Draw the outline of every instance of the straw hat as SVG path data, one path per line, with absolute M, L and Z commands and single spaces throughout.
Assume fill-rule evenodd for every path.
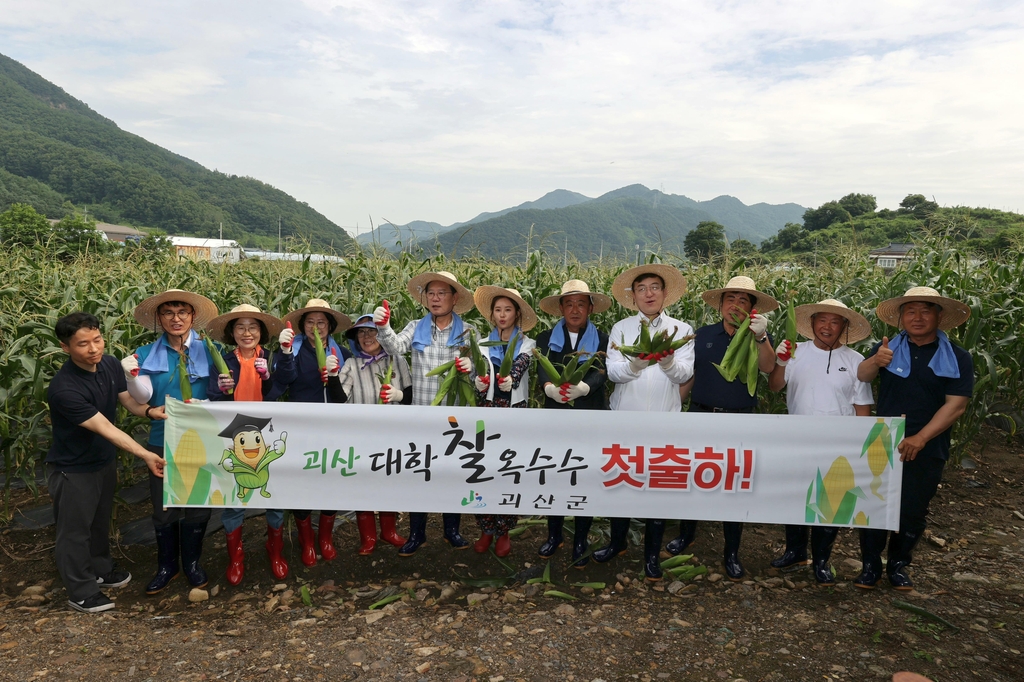
M 201 295 L 178 289 L 170 289 L 150 297 L 141 302 L 134 310 L 134 317 L 144 328 L 155 331 L 160 331 L 160 326 L 157 312 L 160 305 L 164 303 L 177 301 L 191 305 L 194 311 L 192 326 L 202 328 L 205 324 L 218 315 L 217 307 L 211 300 Z
M 840 301 L 833 299 L 826 299 L 816 304 L 798 305 L 795 309 L 798 333 L 808 339 L 814 339 L 812 320 L 813 315 L 820 313 L 832 313 L 845 318 L 849 323 L 843 337 L 845 343 L 855 343 L 869 337 L 872 331 L 869 323 L 864 316 L 850 309 Z
M 458 297 L 454 307 L 454 312 L 461 315 L 472 309 L 474 302 L 472 293 L 458 281 L 452 273 L 445 271 L 424 272 L 409 280 L 407 287 L 412 297 L 426 307 L 426 292 L 431 282 L 442 281 L 454 287 L 458 293 Z
M 686 279 L 677 268 L 663 264 L 646 264 L 627 269 L 615 278 L 612 287 L 612 294 L 621 305 L 630 310 L 638 310 L 632 292 L 632 283 L 640 275 L 651 274 L 659 276 L 664 280 L 666 296 L 664 307 L 668 307 L 678 301 L 686 291 L 687 285 Z
M 592 292 L 585 281 L 574 279 L 564 283 L 559 294 L 545 297 L 539 302 L 539 308 L 548 314 L 558 317 L 562 314 L 559 308 L 561 298 L 568 295 L 583 294 L 589 296 L 594 306 L 593 313 L 597 314 L 608 310 L 611 306 L 611 298 L 603 294 Z
M 317 298 L 313 298 L 308 301 L 305 307 L 291 312 L 283 318 L 284 322 L 290 322 L 297 333 L 301 334 L 302 330 L 299 327 L 300 320 L 305 313 L 312 312 L 320 312 L 335 319 L 337 326 L 335 333 L 345 331 L 353 324 L 348 316 L 333 309 L 327 301 Z
M 233 308 L 230 312 L 220 315 L 206 324 L 207 334 L 215 340 L 234 345 L 234 339 L 226 333 L 229 324 L 234 320 L 242 318 L 255 318 L 264 324 L 271 338 L 276 337 L 284 326 L 281 320 L 271 315 L 264 313 L 254 306 L 247 304 L 242 304 Z
M 726 286 L 722 288 L 705 291 L 701 296 L 705 303 L 716 310 L 720 310 L 722 295 L 729 292 L 747 293 L 756 297 L 755 309 L 760 313 L 766 313 L 777 309 L 781 306 L 778 301 L 769 295 L 758 290 L 753 279 L 745 276 L 734 276 L 728 282 Z
M 532 329 L 537 324 L 538 318 L 532 307 L 523 299 L 518 290 L 489 285 L 485 285 L 477 288 L 473 296 L 477 309 L 486 319 L 490 320 L 492 303 L 495 298 L 504 297 L 514 300 L 518 304 L 521 314 L 520 328 L 524 333 Z
M 939 328 L 943 330 L 951 329 L 965 322 L 972 315 L 969 307 L 960 301 L 942 296 L 933 288 L 920 286 L 911 288 L 902 296 L 883 301 L 877 307 L 876 311 L 879 318 L 888 324 L 896 327 L 900 327 L 900 307 L 904 304 L 910 302 L 928 302 L 936 304 L 942 308 L 942 313 Z

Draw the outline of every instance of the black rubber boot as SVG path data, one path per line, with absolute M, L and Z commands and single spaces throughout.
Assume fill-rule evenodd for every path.
M 839 529 L 835 527 L 820 527 L 816 526 L 810 531 L 812 558 L 812 569 L 818 585 L 827 586 L 835 584 L 835 578 L 830 565 L 830 557 L 833 545 Z
M 889 532 L 885 530 L 873 529 L 861 529 L 860 534 L 860 541 L 862 560 L 862 571 L 858 577 L 854 579 L 853 584 L 857 587 L 863 589 L 874 589 L 882 575 L 882 569 L 881 552 L 885 547 Z
M 920 534 L 903 531 L 892 533 L 889 540 L 888 559 L 886 570 L 888 579 L 893 588 L 902 591 L 909 591 L 913 589 L 913 584 L 905 570 L 912 560 L 912 550 L 919 540 Z
M 592 524 L 592 517 L 582 517 L 578 516 L 574 518 L 574 533 L 573 552 L 572 556 L 573 560 L 572 567 L 582 570 L 588 564 L 589 557 L 583 558 L 589 548 L 588 534 Z
M 661 519 L 648 519 L 645 524 L 644 547 L 644 568 L 647 581 L 656 582 L 661 580 L 663 575 L 660 566 L 660 551 L 664 533 L 665 521 Z
M 461 536 L 460 531 L 460 527 L 461 515 L 454 513 L 446 513 L 442 515 L 444 531 L 444 538 L 454 549 L 461 550 L 469 547 L 470 543 Z
M 547 518 L 548 532 L 548 536 L 545 542 L 541 546 L 538 551 L 539 556 L 543 558 L 549 558 L 554 555 L 559 548 L 564 544 L 563 533 L 564 516 L 550 516 Z
M 743 523 L 733 522 L 723 522 L 724 548 L 723 562 L 727 576 L 731 581 L 741 581 L 745 574 L 743 566 L 738 557 L 738 552 L 740 545 L 743 527 Z
M 592 555 L 593 559 L 600 563 L 606 562 L 626 552 L 628 547 L 627 539 L 630 523 L 630 518 L 612 518 L 610 521 L 610 544 L 595 551 Z
M 410 524 L 410 533 L 407 541 L 399 550 L 399 556 L 406 557 L 413 555 L 419 547 L 426 543 L 425 530 L 426 532 L 427 517 L 426 513 L 412 512 L 409 514 Z
M 208 583 L 208 577 L 199 562 L 202 554 L 203 541 L 207 530 L 207 522 L 195 523 L 189 523 L 182 521 L 180 525 L 180 540 L 182 569 L 190 584 L 194 587 L 205 587 Z
M 811 564 L 807 557 L 808 527 L 801 525 L 785 525 L 786 548 L 783 555 L 770 562 L 771 567 L 779 569 L 795 568 Z
M 685 520 L 679 520 L 679 536 L 667 543 L 666 550 L 673 555 L 680 555 L 694 541 L 697 527 L 697 521 Z
M 175 521 L 172 525 L 154 529 L 157 545 L 157 572 L 146 587 L 146 593 L 152 595 L 161 592 L 167 585 L 179 572 L 179 523 Z

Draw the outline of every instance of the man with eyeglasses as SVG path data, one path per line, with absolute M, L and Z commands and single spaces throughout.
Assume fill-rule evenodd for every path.
M 204 296 L 175 289 L 145 299 L 134 311 L 135 318 L 144 328 L 161 334 L 155 342 L 141 347 L 121 361 L 127 384 L 128 393 L 140 404 L 149 404 L 150 410 L 164 405 L 167 395 L 181 400 L 182 371 L 186 371 L 193 399 L 205 399 L 213 361 L 194 327 L 201 327 L 218 315 L 216 305 Z M 211 511 L 203 508 L 163 508 L 163 479 L 150 473 L 149 477 L 154 529 L 157 541 L 158 561 L 157 572 L 146 588 L 146 594 L 159 594 L 179 572 L 179 560 L 189 582 L 194 588 L 207 585 L 207 576 L 200 564 L 202 545 Z M 151 419 L 147 449 L 162 458 L 164 454 L 164 422 L 159 419 Z
M 419 320 L 411 321 L 397 334 L 389 325 L 390 311 L 386 301 L 374 310 L 373 319 L 378 329 L 378 341 L 387 354 L 394 357 L 412 352 L 412 405 L 430 405 L 440 386 L 440 376 L 425 376 L 429 371 L 455 359 L 457 371 L 472 375 L 473 367 L 470 358 L 459 358 L 459 347 L 469 341 L 465 333 L 474 334 L 475 330 L 466 326 L 460 316 L 474 307 L 473 295 L 449 271 L 424 272 L 411 279 L 407 286 L 410 295 L 428 310 L 428 314 Z M 408 540 L 399 551 L 399 556 L 412 556 L 426 540 L 427 513 L 411 512 L 410 517 L 410 534 Z M 470 544 L 460 534 L 460 513 L 443 513 L 444 539 L 455 549 L 466 549 Z

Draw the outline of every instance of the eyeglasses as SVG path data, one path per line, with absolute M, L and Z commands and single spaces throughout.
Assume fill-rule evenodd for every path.
M 168 320 L 176 319 L 186 320 L 193 316 L 193 312 L 181 310 L 177 311 L 165 310 L 159 313 L 161 318 Z
M 356 332 L 357 335 L 371 335 L 376 336 L 378 330 L 369 328 L 359 328 Z
M 648 292 L 655 293 L 661 292 L 664 288 L 658 284 L 654 284 L 650 285 L 641 285 L 634 288 L 633 293 L 642 295 Z
M 446 298 L 453 293 L 449 290 L 444 290 L 440 291 L 429 291 L 425 292 L 426 298 L 441 299 Z

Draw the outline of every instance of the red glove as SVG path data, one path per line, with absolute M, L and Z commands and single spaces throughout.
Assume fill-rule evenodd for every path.
M 383 326 L 387 325 L 390 319 L 390 307 L 388 302 L 385 298 L 380 306 L 375 309 L 373 316 L 374 323 L 378 326 Z

